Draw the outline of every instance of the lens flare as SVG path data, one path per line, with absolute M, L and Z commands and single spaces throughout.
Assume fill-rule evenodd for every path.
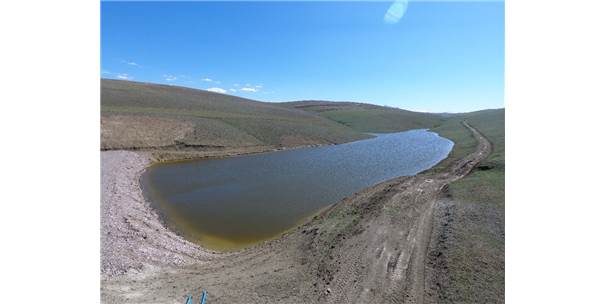
M 396 0 L 389 8 L 385 14 L 384 17 L 384 22 L 388 24 L 394 24 L 398 23 L 406 12 L 408 5 L 408 0 Z

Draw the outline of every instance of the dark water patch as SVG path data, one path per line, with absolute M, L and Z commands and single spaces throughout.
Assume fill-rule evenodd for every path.
M 278 235 L 319 210 L 364 188 L 395 177 L 415 174 L 433 166 L 446 157 L 454 145 L 451 141 L 426 130 L 414 130 L 401 133 L 379 134 L 374 138 L 340 145 L 301 149 L 219 159 L 157 164 L 148 168 L 140 180 L 147 198 L 159 212 L 169 226 L 189 239 L 215 249 L 236 249 Z

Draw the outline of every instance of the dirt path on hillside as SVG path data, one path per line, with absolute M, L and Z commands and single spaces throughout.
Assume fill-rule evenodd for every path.
M 472 127 L 464 123 L 479 143 L 475 151 L 450 166 L 448 170 L 437 173 L 431 170 L 414 176 L 397 178 L 366 189 L 336 204 L 308 223 L 297 228 L 280 238 L 235 253 L 221 254 L 207 252 L 203 249 L 194 254 L 186 250 L 188 258 L 172 264 L 163 264 L 156 261 L 142 262 L 143 266 L 122 275 L 102 275 L 102 301 L 106 303 L 183 303 L 186 294 L 206 289 L 208 293 L 207 303 L 415 303 L 430 302 L 425 285 L 426 258 L 430 242 L 434 205 L 446 185 L 465 176 L 483 159 L 489 155 L 491 146 L 487 139 Z M 162 244 L 143 242 L 142 248 L 161 248 Z M 181 254 L 178 250 L 173 252 L 177 257 Z

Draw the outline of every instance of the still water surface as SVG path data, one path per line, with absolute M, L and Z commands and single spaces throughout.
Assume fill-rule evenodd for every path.
M 241 248 L 256 242 L 276 236 L 321 209 L 364 188 L 395 177 L 415 174 L 433 166 L 446 157 L 454 145 L 451 141 L 426 130 L 413 130 L 399 133 L 378 134 L 375 138 L 339 145 L 283 151 L 219 159 L 164 163 L 151 166 L 142 176 L 141 183 L 146 196 L 168 225 L 188 239 L 210 248 L 226 250 Z

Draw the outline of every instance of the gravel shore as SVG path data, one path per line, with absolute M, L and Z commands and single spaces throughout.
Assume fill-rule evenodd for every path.
M 125 273 L 131 269 L 140 270 L 147 265 L 166 265 L 175 266 L 208 260 L 213 254 L 186 240 L 164 227 L 157 215 L 144 200 L 139 184 L 139 178 L 146 166 L 152 162 L 149 154 L 126 151 L 103 151 L 101 155 L 101 275 L 106 276 L 113 276 Z

